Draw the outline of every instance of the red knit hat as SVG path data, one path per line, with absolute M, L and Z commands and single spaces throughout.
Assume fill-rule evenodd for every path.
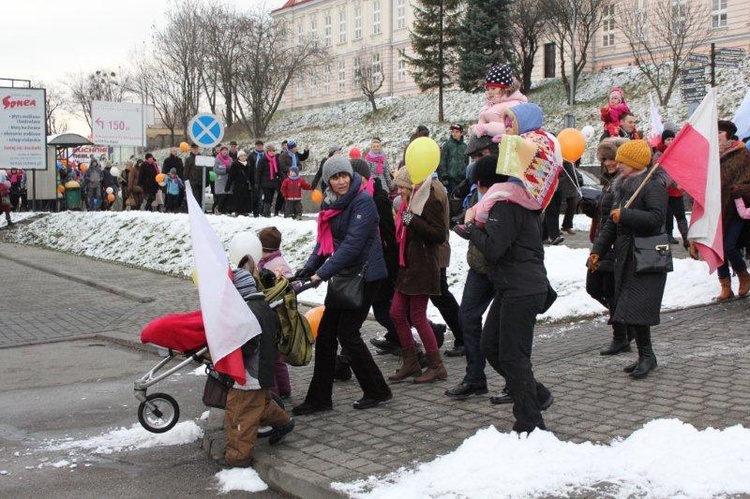
M 360 149 L 356 147 L 354 147 L 350 149 L 349 154 L 349 158 L 352 159 L 357 159 L 362 158 L 362 153 Z

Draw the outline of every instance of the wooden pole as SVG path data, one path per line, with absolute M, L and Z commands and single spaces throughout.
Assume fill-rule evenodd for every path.
M 629 208 L 640 193 L 644 186 L 649 182 L 656 171 L 660 167 L 660 163 L 656 163 L 643 181 L 626 203 L 623 208 Z

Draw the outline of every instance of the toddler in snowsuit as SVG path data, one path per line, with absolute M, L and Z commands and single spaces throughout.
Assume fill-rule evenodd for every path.
M 166 181 L 166 189 L 165 210 L 168 212 L 173 212 L 175 213 L 179 211 L 181 205 L 182 195 L 184 188 L 184 184 L 177 174 L 175 168 L 171 168 Z
M 235 384 L 229 391 L 227 398 L 225 421 L 227 436 L 227 444 L 224 458 L 218 461 L 222 467 L 250 467 L 253 463 L 253 451 L 257 440 L 258 430 L 261 425 L 271 425 L 274 429 L 268 440 L 270 445 L 278 445 L 294 427 L 294 420 L 280 407 L 273 401 L 270 389 L 274 383 L 274 361 L 276 354 L 275 338 L 280 327 L 278 317 L 265 300 L 263 293 L 258 291 L 254 277 L 245 267 L 253 268 L 254 264 L 248 255 L 240 262 L 244 267 L 233 271 L 233 280 L 236 287 L 257 319 L 261 327 L 261 333 L 243 345 L 242 350 L 247 379 L 244 385 Z
M 281 184 L 280 190 L 285 200 L 285 218 L 290 218 L 301 219 L 302 215 L 302 190 L 312 190 L 312 186 L 299 175 L 299 168 L 293 165 L 289 170 L 288 176 Z
M 604 124 L 604 127 L 610 137 L 615 137 L 619 136 L 620 130 L 620 119 L 625 114 L 630 113 L 630 109 L 625 102 L 624 93 L 621 88 L 616 86 L 612 88 L 607 105 L 600 109 L 601 114 L 601 118 Z

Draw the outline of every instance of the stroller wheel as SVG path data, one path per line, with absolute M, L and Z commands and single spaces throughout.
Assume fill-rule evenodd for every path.
M 272 426 L 261 426 L 258 431 L 258 437 L 263 438 L 270 436 L 274 430 Z M 273 402 L 283 409 L 286 409 L 283 401 L 279 396 L 274 393 L 271 393 L 273 400 Z
M 178 421 L 179 417 L 179 407 L 174 398 L 169 395 L 162 393 L 155 393 L 147 396 L 145 401 L 141 403 L 138 409 L 138 418 L 141 425 L 147 430 L 154 433 L 163 433 L 168 431 L 174 427 Z

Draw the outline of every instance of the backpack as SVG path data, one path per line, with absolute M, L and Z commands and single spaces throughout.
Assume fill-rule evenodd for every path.
M 298 305 L 296 293 L 286 278 L 278 277 L 273 286 L 262 289 L 266 301 L 278 316 L 280 323 L 280 327 L 276 342 L 277 349 L 287 363 L 293 366 L 304 366 L 309 364 L 312 358 L 314 341 L 310 325 L 305 316 L 298 311 Z

